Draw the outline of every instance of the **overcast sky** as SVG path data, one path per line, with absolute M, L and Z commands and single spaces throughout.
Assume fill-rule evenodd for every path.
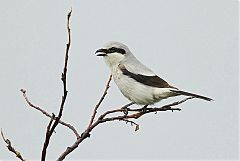
M 50 113 L 58 111 L 62 93 L 62 83 L 60 79 L 62 70 L 67 39 L 66 24 L 66 16 L 71 6 L 73 10 L 71 21 L 72 37 L 72 46 L 70 52 L 68 76 L 68 87 L 69 93 L 63 115 L 63 119 L 76 127 L 80 132 L 85 129 L 90 118 L 93 108 L 101 96 L 110 72 L 102 59 L 95 56 L 94 52 L 108 41 L 119 41 L 127 45 L 137 58 L 161 77 L 180 89 L 212 97 L 216 101 L 212 102 L 195 99 L 180 105 L 183 110 L 179 112 L 160 112 L 156 115 L 151 113 L 135 121 L 140 124 L 140 130 L 135 133 L 133 127 L 122 122 L 114 122 L 101 125 L 93 131 L 90 139 L 86 139 L 67 159 L 117 159 L 196 160 L 237 160 L 238 154 L 238 95 L 239 68 L 238 47 L 238 6 L 236 0 L 121 0 L 84 0 L 80 1 L 58 0 L 43 0 L 39 1 L 25 0 L 17 1 L 9 0 L 0 2 L 0 52 L 0 90 L 1 108 L 0 117 L 0 126 L 6 135 L 26 159 L 35 159 L 39 160 L 46 129 L 49 119 L 35 110 L 28 107 L 20 92 L 21 88 L 27 89 L 29 98 L 33 103 L 42 107 Z M 75 137 L 70 130 L 59 125 L 50 143 L 47 158 L 55 160 L 63 151 L 75 141 Z M 100 108 L 99 113 L 128 103 L 127 99 L 123 97 L 113 81 L 108 95 Z M 14 155 L 9 152 L 1 139 L 0 144 L 0 160 L 15 159 Z M 168 101 L 159 102 L 156 106 L 179 99 L 175 98 Z

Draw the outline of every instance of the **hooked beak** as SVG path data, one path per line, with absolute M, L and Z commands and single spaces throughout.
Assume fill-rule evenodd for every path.
M 106 56 L 108 51 L 107 49 L 99 49 L 94 53 L 98 55 L 96 56 Z M 100 54 L 97 54 L 98 53 Z

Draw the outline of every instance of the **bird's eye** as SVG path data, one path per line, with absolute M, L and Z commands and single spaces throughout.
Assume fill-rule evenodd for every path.
M 126 54 L 126 51 L 124 49 L 113 47 L 112 47 L 107 50 L 109 51 L 107 52 L 112 53 L 116 52 L 122 54 Z
M 111 53 L 112 53 L 116 52 L 117 48 L 113 47 L 112 47 L 107 50 Z

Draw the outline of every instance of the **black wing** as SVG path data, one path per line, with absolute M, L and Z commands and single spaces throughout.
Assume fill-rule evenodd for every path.
M 137 81 L 138 82 L 139 82 L 152 87 L 163 88 L 173 88 L 178 89 L 170 85 L 164 80 L 156 75 L 152 76 L 147 76 L 139 74 L 135 74 L 127 70 L 125 66 L 123 65 L 119 65 L 119 67 L 123 74 Z

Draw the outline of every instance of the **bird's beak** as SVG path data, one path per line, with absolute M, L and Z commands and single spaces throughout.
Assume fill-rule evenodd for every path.
M 96 56 L 106 56 L 107 54 L 107 49 L 99 49 L 94 53 L 98 55 Z M 97 54 L 98 53 L 100 54 Z

